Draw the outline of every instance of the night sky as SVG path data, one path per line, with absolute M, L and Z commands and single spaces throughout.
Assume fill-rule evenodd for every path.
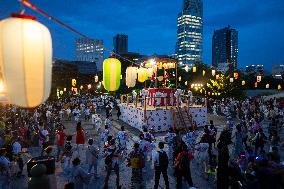
M 35 4 L 42 9 L 92 38 L 103 39 L 106 47 L 112 49 L 112 44 L 113 36 L 118 33 L 123 33 L 129 35 L 129 50 L 133 52 L 137 52 L 148 55 L 155 54 L 173 54 L 176 41 L 176 30 L 177 16 L 182 7 L 182 0 L 72 0 L 30 0 Z M 204 22 L 203 45 L 203 61 L 211 65 L 211 42 L 214 29 L 218 29 L 229 25 L 239 31 L 239 67 L 244 67 L 249 64 L 264 64 L 267 70 L 271 72 L 271 64 L 275 64 L 284 63 L 284 0 L 204 0 Z M 74 39 L 78 37 L 64 28 L 28 9 L 26 13 L 37 16 L 39 21 L 43 23 L 50 29 L 53 39 L 54 57 L 73 60 L 75 56 Z M 18 0 L 0 0 L 0 19 L 8 17 L 11 12 L 19 12 L 19 6 Z

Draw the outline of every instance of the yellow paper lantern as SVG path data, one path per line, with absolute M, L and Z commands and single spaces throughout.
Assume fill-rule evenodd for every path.
M 0 22 L 0 67 L 6 95 L 10 103 L 24 107 L 34 107 L 44 102 L 49 97 L 51 86 L 52 62 L 52 42 L 50 32 L 45 26 L 38 22 L 33 17 L 24 15 L 14 15 L 10 18 L 5 19 Z
M 64 88 L 64 92 L 66 92 L 66 90 L 68 89 Z
M 242 83 L 242 85 L 245 85 L 246 82 L 243 80 Z
M 60 94 L 61 95 L 63 95 L 63 91 L 61 89 Z
M 206 73 L 204 69 L 203 71 L 203 76 L 205 76 L 205 72 Z
M 81 91 L 83 88 L 82 84 L 80 87 Z
M 104 88 L 108 91 L 115 91 L 119 89 L 120 85 L 121 66 L 121 64 L 119 60 L 115 58 L 107 58 L 109 59 L 105 59 L 103 63 L 103 82 Z
M 270 85 L 268 84 L 266 84 L 266 89 L 269 89 Z
M 126 72 L 126 85 L 128 88 L 133 87 L 136 85 L 137 75 L 137 67 L 127 67 Z
M 178 79 L 180 82 L 182 79 L 181 75 Z
M 185 86 L 187 86 L 188 82 L 186 80 L 185 82 Z
M 281 91 L 282 87 L 279 83 L 278 88 L 279 91 L 280 89 Z
M 138 70 L 138 81 L 141 82 L 145 82 L 148 78 L 148 70 L 146 68 L 140 67 Z
M 87 84 L 89 85 L 87 86 L 89 90 L 93 87 L 92 86 L 91 84 Z
M 256 81 L 254 85 L 255 85 L 255 87 L 256 89 L 258 85 Z
M 215 76 L 216 72 L 216 70 L 212 70 L 212 76 Z
M 261 76 L 257 76 L 257 82 L 261 82 L 262 77 Z
M 73 87 L 77 86 L 76 85 L 76 79 L 72 79 L 71 82 Z
M 195 73 L 197 70 L 198 69 L 194 66 L 192 69 L 193 72 Z

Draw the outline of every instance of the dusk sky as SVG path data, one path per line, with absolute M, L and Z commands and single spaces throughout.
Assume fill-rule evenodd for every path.
M 53 16 L 61 20 L 85 34 L 95 39 L 102 39 L 109 50 L 113 48 L 112 40 L 114 35 L 118 33 L 128 34 L 129 38 L 129 50 L 133 52 L 137 52 L 148 55 L 155 54 L 173 54 L 175 49 L 177 24 L 177 16 L 182 7 L 182 0 L 77 0 L 32 0 L 30 1 Z M 264 64 L 266 69 L 271 72 L 271 64 L 275 64 L 284 63 L 284 0 L 204 0 L 204 21 L 203 44 L 203 61 L 211 66 L 211 53 L 212 37 L 214 29 L 219 29 L 229 25 L 239 31 L 239 67 L 243 67 L 250 64 Z M 53 47 L 54 57 L 72 60 L 75 58 L 75 51 L 74 40 L 77 36 L 59 25 L 43 17 L 32 11 L 28 10 L 25 13 L 37 16 L 39 21 L 45 25 L 50 29 L 53 40 Z M 19 11 L 19 5 L 18 0 L 0 0 L 0 19 L 8 17 L 10 13 Z

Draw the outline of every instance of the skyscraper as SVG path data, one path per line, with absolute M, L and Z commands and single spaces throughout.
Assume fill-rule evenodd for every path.
M 202 61 L 202 44 L 203 22 L 203 0 L 184 0 L 183 5 L 183 10 L 179 13 L 177 23 L 177 34 L 176 53 L 179 64 L 185 64 L 191 66 L 197 62 Z
M 113 39 L 114 52 L 118 53 L 118 54 L 122 53 L 121 54 L 129 52 L 128 51 L 128 36 L 123 34 L 117 34 Z
M 217 68 L 223 65 L 227 66 L 227 70 L 233 71 L 237 67 L 238 59 L 238 31 L 229 26 L 222 29 L 214 31 L 212 42 L 212 66 L 213 66 Z
M 92 62 L 96 63 L 97 67 L 98 70 L 102 70 L 102 65 L 104 53 L 104 48 L 103 41 L 101 40 L 95 40 L 83 38 L 78 38 L 80 39 L 76 39 L 76 60 L 79 61 L 85 61 Z

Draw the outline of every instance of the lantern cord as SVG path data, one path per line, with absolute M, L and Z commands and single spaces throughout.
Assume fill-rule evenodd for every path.
M 26 6 L 31 9 L 37 12 L 51 20 L 66 28 L 72 32 L 75 33 L 80 36 L 89 40 L 93 41 L 95 44 L 96 42 L 97 41 L 85 35 L 77 30 L 66 24 L 60 20 L 50 15 L 46 12 L 37 7 L 28 0 L 19 0 L 22 5 Z M 133 64 L 139 65 L 139 64 L 122 56 L 119 54 L 115 53 L 115 52 L 104 47 L 105 50 L 109 52 L 113 55 L 115 55 L 123 59 L 124 60 L 129 62 Z

